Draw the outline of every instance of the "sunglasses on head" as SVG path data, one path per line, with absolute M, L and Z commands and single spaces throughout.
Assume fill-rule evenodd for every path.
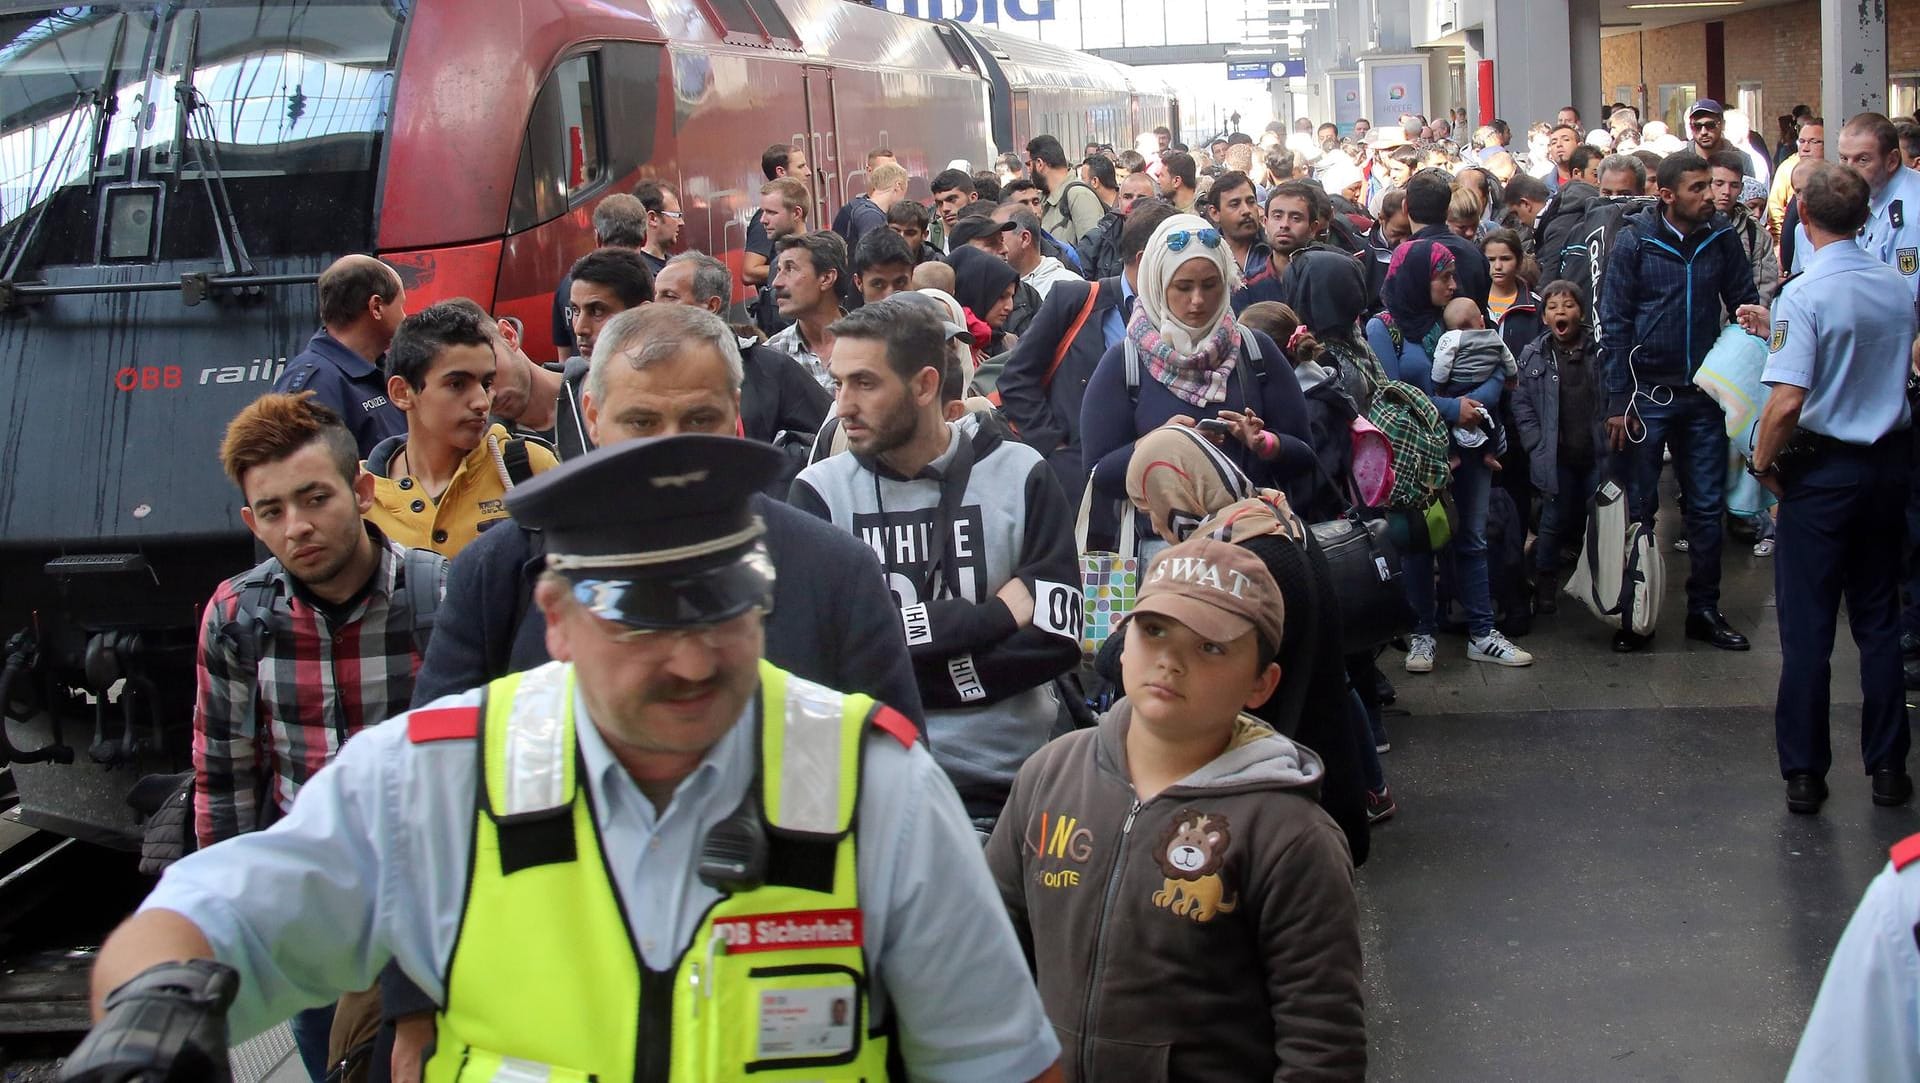
M 1182 251 L 1191 243 L 1197 239 L 1205 247 L 1218 247 L 1221 241 L 1221 235 L 1218 230 L 1209 228 L 1205 229 L 1177 231 L 1168 235 L 1166 241 L 1169 250 L 1177 253 Z

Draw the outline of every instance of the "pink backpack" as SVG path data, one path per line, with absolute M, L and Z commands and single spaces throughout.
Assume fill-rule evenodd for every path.
M 1364 509 L 1383 506 L 1396 481 L 1391 443 L 1386 434 L 1363 415 L 1357 415 L 1350 425 L 1353 499 L 1356 505 Z

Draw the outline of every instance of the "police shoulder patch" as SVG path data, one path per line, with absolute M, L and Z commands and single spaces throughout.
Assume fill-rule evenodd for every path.
M 1909 247 L 1897 249 L 1897 269 L 1902 275 L 1911 277 L 1920 271 L 1920 247 Z
M 1770 352 L 1778 352 L 1783 348 L 1787 340 L 1788 332 L 1788 321 L 1782 320 L 1775 323 L 1770 342 Z

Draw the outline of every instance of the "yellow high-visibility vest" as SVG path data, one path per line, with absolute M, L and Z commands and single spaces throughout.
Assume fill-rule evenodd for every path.
M 860 767 L 874 701 L 831 691 L 761 663 L 760 800 L 773 854 L 766 885 L 720 898 L 669 971 L 649 971 L 634 942 L 604 854 L 576 749 L 572 667 L 557 662 L 490 683 L 479 736 L 484 787 L 477 812 L 467 899 L 448 973 L 435 1053 L 425 1069 L 427 1083 L 575 1083 L 638 1080 L 880 1081 L 888 1078 L 889 1040 L 872 1029 L 853 835 Z

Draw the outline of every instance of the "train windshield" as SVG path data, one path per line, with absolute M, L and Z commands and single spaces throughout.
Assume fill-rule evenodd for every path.
M 400 36 L 411 0 L 328 0 L 298 3 L 208 0 L 194 3 L 67 5 L 0 12 L 0 278 L 27 278 L 36 267 L 187 260 L 310 255 L 367 249 L 372 242 L 379 153 L 388 124 Z

